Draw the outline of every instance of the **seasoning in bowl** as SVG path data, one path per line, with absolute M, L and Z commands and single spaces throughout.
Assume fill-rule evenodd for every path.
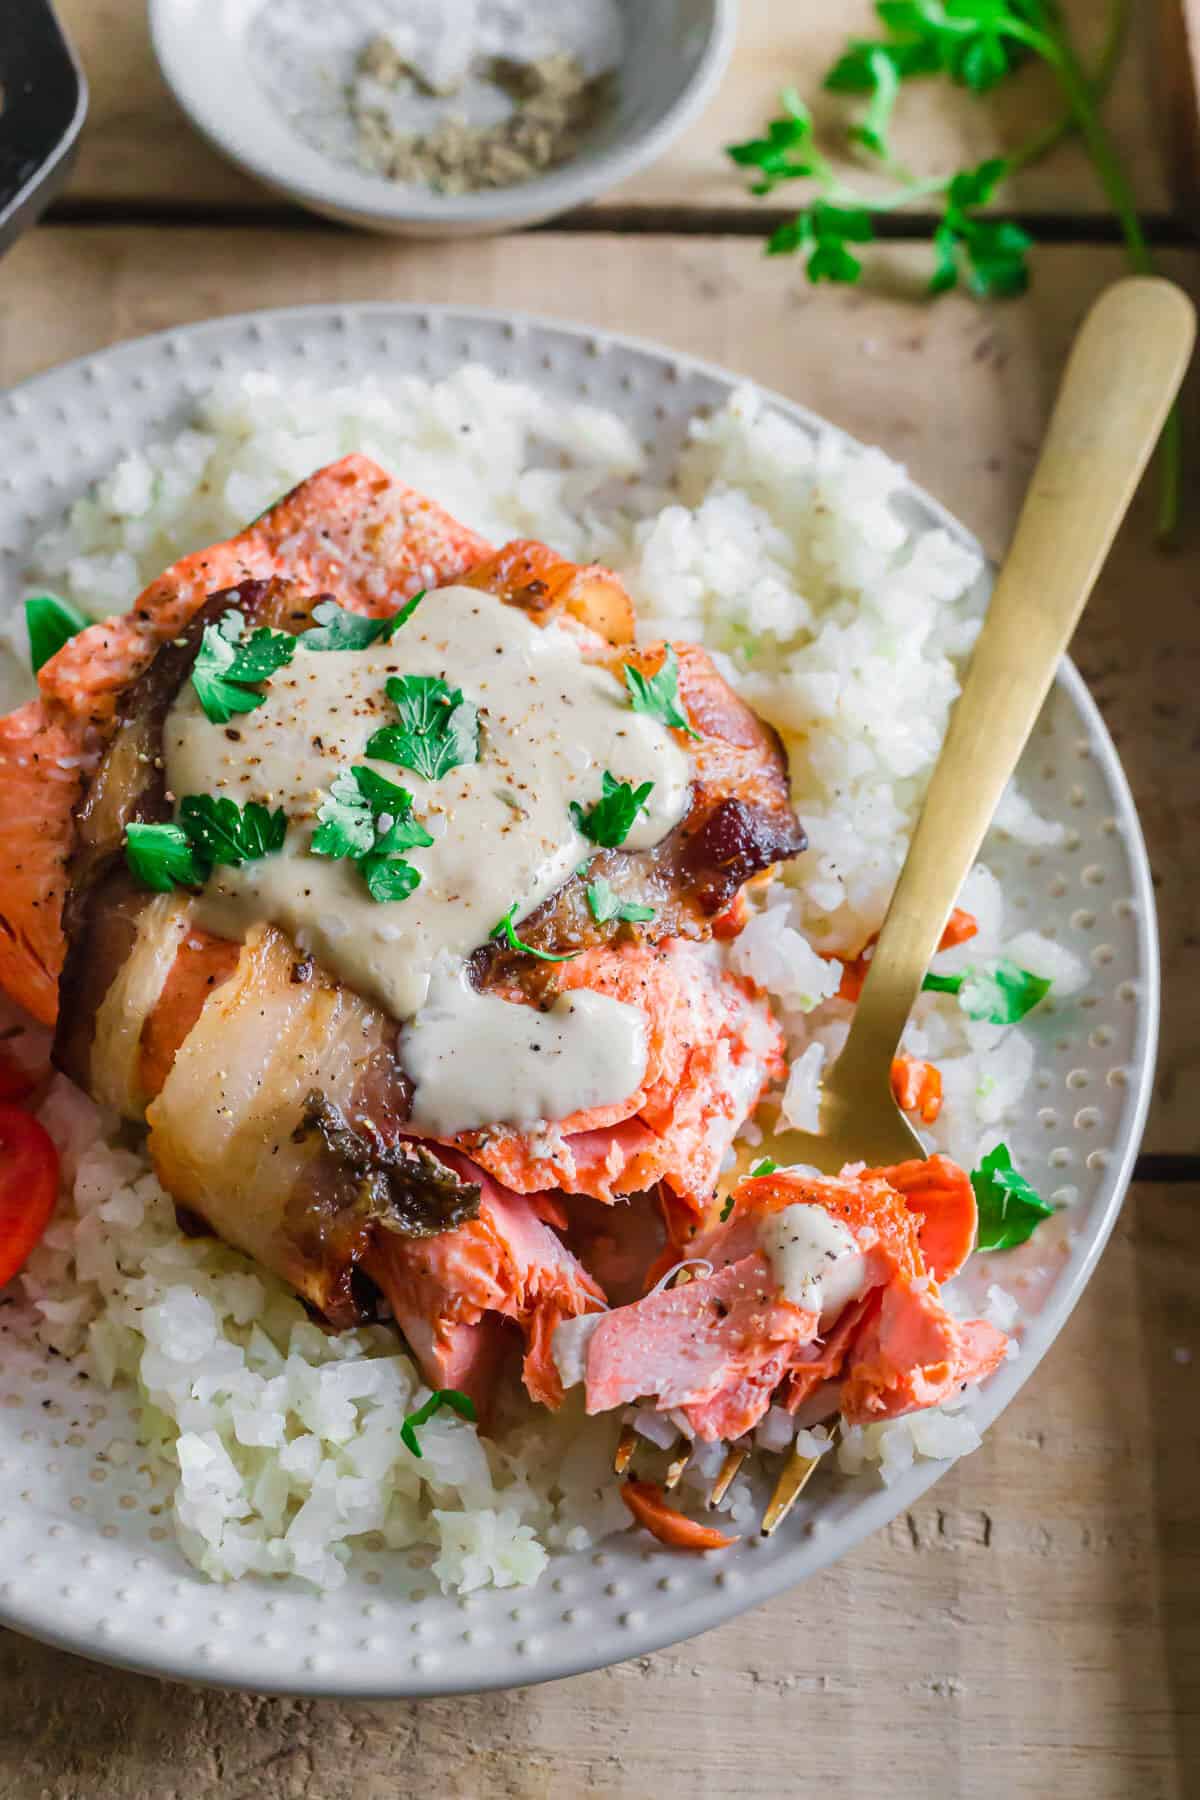
M 568 160 L 608 105 L 624 36 L 616 0 L 412 0 L 348 0 L 332 17 L 322 0 L 276 0 L 259 14 L 252 37 L 260 78 L 297 133 L 332 159 L 402 185 L 452 195 L 518 185 Z

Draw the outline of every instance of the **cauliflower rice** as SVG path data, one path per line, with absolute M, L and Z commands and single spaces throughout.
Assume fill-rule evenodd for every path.
M 358 449 L 495 541 L 535 535 L 572 559 L 610 563 L 632 590 L 643 635 L 704 641 L 727 677 L 784 736 L 809 851 L 774 882 L 730 953 L 734 967 L 769 991 L 787 1030 L 790 1068 L 781 1103 L 786 1121 L 810 1126 L 822 1067 L 843 1043 L 851 1008 L 835 997 L 840 970 L 819 952 L 855 951 L 880 924 L 979 622 L 984 598 L 980 558 L 941 529 L 913 529 L 896 503 L 904 474 L 881 453 L 806 433 L 744 387 L 712 418 L 696 420 L 669 492 L 647 485 L 640 449 L 617 415 L 552 399 L 473 366 L 436 385 L 410 378 L 323 391 L 262 373 L 231 380 L 198 396 L 194 427 L 129 456 L 36 547 L 32 576 L 96 616 L 126 609 L 136 592 L 179 556 L 232 535 L 315 467 Z M 489 1441 L 448 1410 L 423 1427 L 419 1460 L 400 1441 L 402 1419 L 426 1394 L 414 1364 L 385 1325 L 325 1335 L 281 1282 L 212 1239 L 185 1239 L 145 1157 L 118 1138 L 114 1119 L 57 1076 L 40 1114 L 63 1154 L 62 1208 L 20 1279 L 28 1329 L 108 1386 L 127 1383 L 137 1396 L 139 1439 L 174 1476 L 173 1523 L 184 1555 L 215 1580 L 288 1572 L 324 1588 L 343 1582 L 354 1539 L 377 1533 L 388 1547 L 434 1546 L 433 1572 L 446 1591 L 536 1582 L 554 1549 L 580 1550 L 630 1523 L 610 1468 L 620 1418 L 584 1420 L 578 1391 L 555 1417 L 515 1400 L 504 1433 Z M 946 1101 L 930 1139 L 968 1167 L 999 1140 L 1032 1078 L 1033 1046 L 1020 1030 L 969 1021 L 948 995 L 922 995 L 904 1046 L 941 1067 Z M 958 1456 L 980 1441 L 966 1416 L 945 1409 L 843 1432 L 835 1457 L 847 1474 L 875 1466 L 889 1480 L 919 1457 Z M 1069 995 L 1084 984 L 1079 961 L 1037 932 L 1010 933 L 998 881 L 979 865 L 961 899 L 979 921 L 979 937 L 938 960 L 944 970 L 1003 951 Z M 1062 835 L 1013 791 L 998 821 L 1018 842 L 1050 845 Z M 759 1447 L 779 1452 L 796 1438 L 796 1420 L 774 1407 L 756 1430 Z M 722 1445 L 697 1445 L 683 1483 L 702 1493 L 724 1458 Z M 20 610 L 4 626 L 9 692 L 28 663 Z M 749 1481 L 739 1476 L 722 1503 L 736 1529 L 758 1517 Z M 647 1409 L 633 1419 L 651 1441 L 674 1425 Z M 993 1286 L 988 1310 L 1006 1328 L 1016 1308 Z M 808 1455 L 832 1449 L 820 1427 L 798 1435 Z

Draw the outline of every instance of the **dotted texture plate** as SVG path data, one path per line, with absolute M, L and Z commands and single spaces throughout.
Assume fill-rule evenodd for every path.
M 127 1394 L 104 1394 L 58 1359 L 37 1357 L 5 1335 L 0 1350 L 0 1621 L 82 1653 L 171 1676 L 262 1690 L 392 1697 L 472 1690 L 554 1678 L 629 1657 L 700 1632 L 813 1573 L 910 1505 L 947 1467 L 923 1462 L 887 1490 L 874 1481 L 819 1478 L 772 1541 L 751 1537 L 723 1555 L 689 1560 L 628 1533 L 595 1552 L 557 1557 L 535 1589 L 442 1597 L 421 1554 L 357 1551 L 345 1588 L 322 1597 L 295 1583 L 212 1584 L 188 1566 L 172 1542 L 168 1488 L 106 1446 L 133 1440 Z M 1076 671 L 1064 665 L 1025 759 L 1021 778 L 1035 805 L 1067 828 L 1060 847 L 1032 852 L 997 837 L 986 849 L 1019 925 L 1047 930 L 1090 962 L 1093 978 L 1083 996 L 1036 1014 L 1037 1071 L 1024 1125 L 1010 1133 L 1021 1165 L 1043 1192 L 1074 1188 L 1073 1238 L 1058 1275 L 1026 1322 L 1020 1352 L 973 1399 L 973 1415 L 982 1427 L 1009 1401 L 1056 1336 L 1089 1276 L 1120 1207 L 1148 1103 L 1157 1020 L 1157 944 L 1148 866 L 1133 805 L 1110 739 Z M 0 543 L 14 591 L 34 535 L 127 450 L 186 421 L 190 389 L 228 371 L 264 367 L 339 380 L 402 370 L 439 378 L 467 362 L 620 410 L 645 440 L 659 473 L 671 466 L 691 414 L 724 402 L 734 382 L 724 371 L 646 344 L 488 312 L 380 306 L 296 309 L 223 320 L 120 346 L 38 378 L 0 400 Z M 911 491 L 917 513 L 965 535 L 926 495 Z M 778 407 L 814 430 L 823 422 L 780 398 Z

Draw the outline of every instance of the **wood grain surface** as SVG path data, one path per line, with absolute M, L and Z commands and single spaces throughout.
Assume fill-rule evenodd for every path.
M 227 163 L 193 132 L 163 83 L 150 45 L 144 0 L 59 0 L 59 8 L 87 70 L 92 104 L 68 197 L 80 202 L 198 208 L 251 209 L 278 204 L 275 196 Z M 742 0 L 736 53 L 725 82 L 705 113 L 656 165 L 604 197 L 600 204 L 609 213 L 682 207 L 717 216 L 746 210 L 745 185 L 720 152 L 723 144 L 756 134 L 774 110 L 780 87 L 791 81 L 811 100 L 832 144 L 839 141 L 852 106 L 840 97 L 822 95 L 820 83 L 848 37 L 873 34 L 871 0 Z M 1033 68 L 985 100 L 945 83 L 914 84 L 898 110 L 898 136 L 915 169 L 936 175 L 1005 151 L 1033 136 L 1059 109 L 1046 72 Z M 1132 27 L 1106 113 L 1142 206 L 1156 213 L 1169 209 L 1167 147 L 1154 125 L 1154 101 L 1160 82 L 1151 0 L 1131 0 Z M 1005 198 L 1007 204 L 1042 213 L 1095 215 L 1105 210 L 1104 198 L 1080 145 L 1071 142 L 1018 178 Z M 1103 36 L 1109 0 L 1065 0 L 1083 51 L 1094 60 Z
M 185 1689 L 103 1668 L 0 1632 L 0 1800 L 494 1800 L 640 1800 L 677 1791 L 705 1800 L 819 1800 L 1190 1800 L 1200 1771 L 1200 1347 L 1195 1302 L 1200 1283 L 1200 1186 L 1136 1186 L 1097 1275 L 1058 1344 L 984 1444 L 910 1511 L 822 1576 L 702 1638 L 604 1671 L 543 1687 L 434 1702 L 348 1703 L 277 1700 Z

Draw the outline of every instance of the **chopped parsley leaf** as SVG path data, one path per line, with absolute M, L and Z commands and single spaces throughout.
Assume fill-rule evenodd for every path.
M 655 918 L 655 908 L 645 905 L 621 901 L 605 878 L 601 876 L 590 883 L 587 889 L 587 899 L 593 917 L 597 923 L 604 923 L 615 919 L 623 922 L 642 923 Z
M 292 660 L 297 641 L 296 637 L 264 627 L 254 630 L 245 645 L 238 642 L 245 623 L 242 613 L 232 608 L 216 624 L 205 625 L 200 648 L 190 677 L 205 715 L 214 723 L 225 723 L 236 714 L 251 712 L 263 703 L 265 696 L 256 687 Z
M 489 935 L 493 939 L 504 938 L 511 949 L 548 962 L 558 962 L 572 959 L 582 953 L 580 950 L 559 954 L 546 953 L 527 944 L 517 936 L 513 921 L 518 908 L 519 902 L 514 901 L 505 916 L 498 922 Z
M 397 613 L 381 618 L 370 618 L 344 608 L 334 600 L 323 601 L 313 609 L 313 617 L 317 624 L 302 635 L 300 642 L 306 650 L 322 652 L 364 649 L 378 641 L 388 641 L 413 613 L 425 594 L 425 590 L 419 590 Z
M 66 600 L 48 594 L 27 598 L 24 607 L 32 670 L 35 674 L 71 639 L 92 622 L 82 612 Z
M 310 847 L 314 854 L 334 859 L 349 858 L 358 865 L 372 898 L 379 904 L 404 900 L 419 886 L 421 872 L 395 852 L 433 845 L 433 838 L 412 812 L 412 794 L 368 768 L 357 765 L 338 774 L 318 811 L 318 824 Z
M 1052 1214 L 1054 1209 L 1041 1199 L 1028 1181 L 1015 1169 L 1007 1146 L 1002 1143 L 985 1156 L 970 1177 L 978 1209 L 977 1249 L 983 1251 L 1009 1249 L 1024 1243 L 1044 1219 Z
M 672 645 L 667 643 L 663 662 L 656 676 L 648 677 L 630 665 L 624 665 L 623 674 L 633 710 L 652 716 L 671 728 L 681 729 L 694 739 L 699 739 L 701 735 L 691 724 L 680 700 L 678 683 L 679 667 L 677 655 Z
M 719 1213 L 719 1222 L 723 1223 L 727 1222 L 733 1211 L 735 1203 L 735 1196 L 731 1193 L 726 1199 Z
M 180 824 L 189 838 L 213 865 L 239 866 L 246 861 L 257 860 L 282 848 L 286 833 L 286 815 L 281 807 L 270 813 L 263 805 L 251 802 L 240 808 L 232 799 L 190 794 L 181 801 Z
M 1051 982 L 1020 967 L 1002 956 L 990 968 L 969 967 L 960 974 L 947 976 L 927 973 L 922 984 L 923 990 L 956 994 L 963 1013 L 975 1020 L 1004 1025 L 1017 1023 L 1036 1007 L 1051 989 Z
M 144 885 L 165 893 L 177 886 L 202 887 L 216 865 L 238 866 L 245 861 L 257 860 L 282 848 L 286 832 L 286 815 L 281 808 L 272 813 L 252 801 L 243 808 L 230 799 L 195 794 L 182 799 L 179 822 L 157 823 L 132 822 L 126 829 L 126 861 L 132 872 Z
M 386 693 L 399 712 L 401 724 L 384 727 L 374 733 L 365 748 L 368 756 L 409 768 L 427 780 L 438 779 L 454 767 L 479 761 L 479 709 L 439 677 L 408 675 L 388 679 Z
M 468 1422 L 475 1423 L 477 1418 L 476 1407 L 468 1395 L 456 1389 L 433 1390 L 427 1402 L 406 1416 L 400 1430 L 400 1435 L 403 1443 L 416 1458 L 423 1458 L 423 1453 L 416 1436 L 417 1429 L 423 1426 L 443 1407 L 448 1407 Z
M 159 892 L 170 892 L 177 886 L 202 887 L 211 869 L 207 859 L 200 855 L 186 832 L 180 825 L 172 823 L 157 824 L 133 822 L 126 827 L 126 861 L 133 874 L 142 884 Z
M 602 798 L 586 810 L 576 802 L 569 803 L 571 816 L 578 829 L 594 843 L 610 848 L 620 846 L 625 840 L 639 812 L 643 811 L 654 784 L 648 780 L 635 788 L 629 782 L 617 781 L 607 769 L 602 776 Z
M 358 861 L 372 899 L 381 904 L 401 901 L 407 898 L 421 882 L 420 870 L 403 858 L 380 855 L 368 855 Z

